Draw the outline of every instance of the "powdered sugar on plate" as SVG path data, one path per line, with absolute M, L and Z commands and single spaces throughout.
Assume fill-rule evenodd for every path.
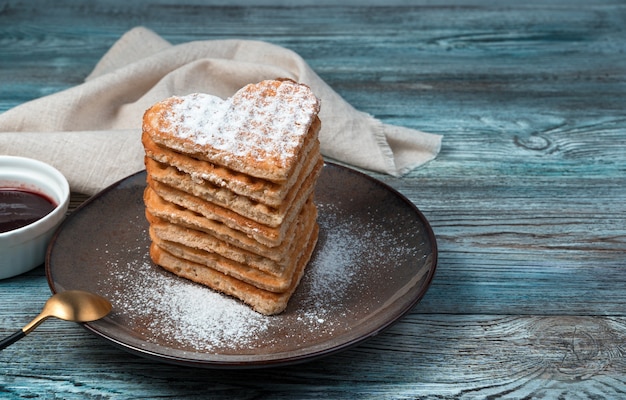
M 270 349 L 286 339 L 298 340 L 304 331 L 307 337 L 323 339 L 350 328 L 347 316 L 353 311 L 345 304 L 356 300 L 347 298 L 351 292 L 370 297 L 373 293 L 367 293 L 367 277 L 365 271 L 371 264 L 383 261 L 364 257 L 374 242 L 388 251 L 395 248 L 399 257 L 412 256 L 415 250 L 399 236 L 377 226 L 365 227 L 370 234 L 358 234 L 353 222 L 337 218 L 333 205 L 321 205 L 320 210 L 320 241 L 298 290 L 292 299 L 295 306 L 288 309 L 290 315 L 266 316 L 257 313 L 241 302 L 213 291 L 205 287 L 172 275 L 151 262 L 145 242 L 135 247 L 130 245 L 123 251 L 136 253 L 140 257 L 130 262 L 116 261 L 115 252 L 109 248 L 102 249 L 110 274 L 103 284 L 116 290 L 108 296 L 114 307 L 113 317 L 122 319 L 129 329 L 142 333 L 147 341 L 195 351 L 251 351 L 257 349 Z M 129 221 L 129 226 L 141 224 L 144 233 L 141 237 L 147 237 L 142 221 Z M 392 276 L 392 272 L 381 268 L 375 273 Z M 284 318 L 288 318 L 290 323 L 284 324 Z M 128 260 L 127 256 L 117 258 Z
M 139 329 L 148 331 L 146 337 L 157 343 L 169 343 L 173 346 L 183 345 L 196 350 L 211 350 L 219 347 L 244 348 L 257 339 L 259 334 L 267 329 L 268 320 L 248 307 L 240 303 L 199 285 L 179 279 L 155 268 L 146 252 L 144 257 L 133 263 L 122 265 L 112 262 L 110 266 L 116 271 L 111 274 L 109 284 L 123 285 L 123 289 L 113 293 L 110 299 L 116 313 L 123 318 L 127 318 L 131 329 Z
M 319 204 L 320 241 L 301 284 L 303 295 L 301 300 L 304 306 L 302 320 L 321 323 L 345 314 L 347 310 L 343 305 L 348 301 L 356 301 L 346 297 L 351 293 L 356 293 L 360 296 L 373 296 L 377 293 L 370 293 L 372 275 L 384 279 L 391 279 L 395 276 L 393 264 L 389 266 L 389 260 L 413 259 L 419 256 L 415 246 L 402 235 L 394 231 L 392 226 L 382 226 L 373 219 L 366 222 L 345 218 L 335 204 Z

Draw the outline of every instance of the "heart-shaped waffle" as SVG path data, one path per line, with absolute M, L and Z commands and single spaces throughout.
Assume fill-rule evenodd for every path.
M 156 143 L 193 157 L 233 171 L 276 182 L 285 181 L 299 161 L 299 157 L 308 136 L 315 135 L 310 128 L 319 113 L 320 102 L 308 86 L 289 80 L 269 80 L 245 86 L 225 101 L 213 95 L 196 93 L 181 97 L 174 96 L 156 104 L 145 112 L 143 130 Z

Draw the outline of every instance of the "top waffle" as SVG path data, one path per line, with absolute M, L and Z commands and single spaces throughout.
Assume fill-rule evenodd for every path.
M 192 94 L 181 97 L 172 97 L 154 105 L 145 113 L 143 129 L 154 142 L 201 160 L 207 161 L 255 177 L 280 182 L 287 180 L 299 161 L 298 156 L 310 132 L 310 127 L 316 118 L 320 108 L 320 102 L 308 86 L 288 80 L 266 81 L 245 86 L 227 100 L 205 94 Z

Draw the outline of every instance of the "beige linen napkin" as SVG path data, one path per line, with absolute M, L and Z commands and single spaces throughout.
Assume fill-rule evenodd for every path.
M 297 54 L 287 49 L 264 42 L 241 40 L 223 40 L 201 41 L 172 45 L 148 29 L 139 26 L 123 35 L 103 57 L 84 83 L 73 88 L 22 104 L 0 115 L 0 154 L 25 156 L 42 160 L 55 166 L 68 178 L 73 191 L 91 194 L 143 168 L 143 150 L 140 140 L 142 117 L 145 110 L 158 101 L 173 95 L 183 95 L 195 92 L 209 93 L 224 98 L 229 97 L 246 84 L 279 77 L 290 78 L 309 85 L 322 101 L 320 142 L 322 154 L 326 157 L 361 168 L 399 176 L 432 159 L 439 153 L 441 136 L 385 124 L 369 115 L 355 109 L 330 88 Z

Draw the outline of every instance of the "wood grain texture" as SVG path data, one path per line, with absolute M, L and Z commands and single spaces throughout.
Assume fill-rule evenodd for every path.
M 0 0 L 0 112 L 29 100 L 80 84 L 103 54 L 127 29 L 144 24 L 174 43 L 210 39 L 237 38 L 265 40 L 297 51 L 331 86 L 356 107 L 387 122 L 445 135 L 441 155 L 428 165 L 401 178 L 369 173 L 405 194 L 429 218 L 439 242 L 439 266 L 434 282 L 422 302 L 400 323 L 358 347 L 324 359 L 292 367 L 245 371 L 206 371 L 155 363 L 123 352 L 94 337 L 75 324 L 50 320 L 22 341 L 0 353 L 0 394 L 13 398 L 117 399 L 122 398 L 390 398 L 423 399 L 525 398 L 612 399 L 626 397 L 626 115 L 626 5 L 619 1 L 548 1 L 502 2 L 485 0 L 419 1 L 303 1 L 152 1 L 56 2 Z M 24 275 L 0 282 L 0 334 L 8 335 L 35 316 L 49 294 L 42 267 Z

